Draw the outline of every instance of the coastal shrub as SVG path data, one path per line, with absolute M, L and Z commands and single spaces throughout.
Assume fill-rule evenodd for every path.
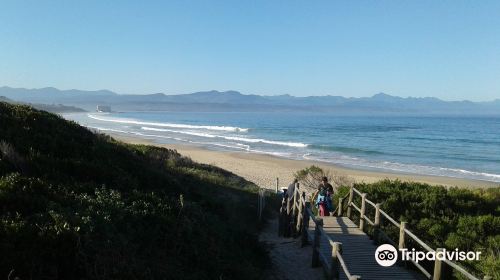
M 352 178 L 344 174 L 340 173 L 336 171 L 326 170 L 314 165 L 312 165 L 301 170 L 296 171 L 294 174 L 294 178 L 298 180 L 300 184 L 311 191 L 316 190 L 318 186 L 321 182 L 323 177 L 326 177 L 331 184 L 332 184 L 334 188 L 338 188 L 342 186 L 352 186 L 354 182 Z
M 338 188 L 344 186 L 350 187 L 351 186 L 355 183 L 355 180 L 347 175 L 337 172 L 332 172 L 333 175 L 330 181 Z
M 348 195 L 351 184 L 362 192 L 367 193 L 367 198 L 376 203 L 381 203 L 381 208 L 392 217 L 398 220 L 407 222 L 407 227 L 420 238 L 433 248 L 446 248 L 450 250 L 457 248 L 464 251 L 481 251 L 482 253 L 480 261 L 465 261 L 460 263 L 477 275 L 489 275 L 496 279 L 500 279 L 500 187 L 471 189 L 454 187 L 434 186 L 429 184 L 386 179 L 375 183 L 353 183 L 353 180 L 346 176 L 340 176 L 341 180 L 317 166 L 311 166 L 295 173 L 295 177 L 304 185 L 314 188 L 319 184 L 323 176 L 327 176 L 337 187 L 333 197 L 333 202 L 337 203 L 339 199 Z M 395 228 L 392 224 L 384 223 L 381 228 L 392 240 L 397 242 L 399 235 L 399 228 Z M 367 207 L 367 214 L 373 221 L 374 215 L 373 207 Z M 359 220 L 359 213 L 353 210 L 354 222 Z M 361 199 L 356 195 L 354 201 L 357 206 L 361 205 Z M 427 267 L 430 272 L 432 269 L 432 264 L 428 262 Z M 373 235 L 373 229 L 368 226 L 368 233 Z M 455 273 L 454 278 L 462 279 L 460 275 Z M 407 246 L 420 246 L 411 243 Z
M 0 102 L 0 140 L 4 142 L 0 157 L 0 277 L 26 279 L 259 279 L 270 262 L 265 249 L 257 239 L 256 198 L 257 186 L 227 171 L 211 166 L 196 163 L 173 150 L 143 145 L 132 145 L 119 142 L 108 136 L 94 133 L 78 125 L 46 112 L 35 110 L 27 106 L 11 105 Z M 18 156 L 22 161 L 12 160 L 12 155 Z M 19 162 L 24 163 L 23 168 L 19 168 Z
M 358 183 L 353 186 L 361 191 L 368 194 L 367 198 L 375 202 L 381 203 L 381 208 L 392 217 L 407 222 L 407 227 L 420 238 L 433 248 L 446 248 L 450 250 L 457 248 L 464 251 L 481 251 L 482 253 L 480 261 L 467 261 L 460 263 L 477 275 L 489 275 L 496 279 L 500 279 L 500 188 L 470 189 L 465 188 L 437 186 L 421 183 L 386 179 L 372 184 Z M 387 224 L 382 228 L 394 240 L 398 241 L 399 231 L 394 226 Z M 360 206 L 359 198 L 354 202 Z M 344 188 L 343 192 L 347 194 L 348 188 Z M 456 273 L 454 277 L 461 278 Z M 374 213 L 368 213 L 372 217 Z
M 313 165 L 298 171 L 294 173 L 294 178 L 298 180 L 301 186 L 303 186 L 311 190 L 315 190 L 320 183 L 323 177 L 332 177 L 324 171 L 324 170 L 317 166 Z

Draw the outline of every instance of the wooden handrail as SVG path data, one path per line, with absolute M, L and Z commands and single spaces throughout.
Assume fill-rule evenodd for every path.
M 373 206 L 374 208 L 376 205 L 377 204 L 373 202 L 367 199 L 365 200 L 366 202 L 367 203 Z
M 353 187 L 353 191 L 359 195 L 360 197 L 362 194 L 360 191 Z
M 281 210 L 281 215 L 285 214 L 283 221 L 288 228 L 294 233 L 302 233 L 302 246 L 308 243 L 310 237 L 307 231 L 309 224 L 309 220 L 312 219 L 315 225 L 314 243 L 313 250 L 313 265 L 317 265 L 321 262 L 329 274 L 337 273 L 336 268 L 341 267 L 348 279 L 360 279 L 360 277 L 350 273 L 347 265 L 342 256 L 341 247 L 333 251 L 333 246 L 342 246 L 332 240 L 326 233 L 323 228 L 323 220 L 315 216 L 311 209 L 314 201 L 310 202 L 305 197 L 305 192 L 300 193 L 300 187 L 297 183 L 291 200 L 287 195 L 283 198 Z M 374 227 L 375 241 L 382 239 L 401 249 L 406 246 L 405 241 L 406 236 L 419 245 L 425 250 L 429 252 L 436 252 L 429 246 L 408 229 L 406 227 L 406 223 L 397 221 L 380 208 L 380 204 L 374 202 L 368 199 L 365 194 L 351 186 L 349 193 L 344 196 L 339 198 L 337 207 L 332 214 L 339 216 L 344 214 L 343 207 L 347 207 L 346 215 L 351 219 L 352 208 L 359 212 L 360 229 L 364 230 L 363 226 L 365 222 Z M 435 261 L 435 265 L 433 273 L 427 271 L 421 264 L 411 261 L 415 267 L 419 270 L 428 278 L 439 279 L 441 272 L 442 263 L 445 263 L 460 273 L 468 279 L 473 280 L 480 280 L 455 262 L 448 260 L 442 261 Z M 381 222 L 382 218 L 388 220 L 391 224 L 399 229 L 400 235 L 397 243 L 390 239 L 388 235 L 381 230 Z M 330 259 L 319 252 L 319 240 L 323 235 L 332 247 L 332 255 Z M 375 218 L 372 220 L 366 216 L 366 204 L 375 208 Z M 354 202 L 355 193 L 360 196 L 362 202 L 359 208 Z M 286 232 L 280 224 L 280 234 L 287 236 Z M 347 198 L 348 203 L 344 203 Z
M 363 217 L 365 221 L 369 223 L 369 224 L 373 226 L 376 224 L 372 221 L 365 215 L 364 217 Z
M 361 278 L 361 276 L 357 275 L 352 275 L 350 274 L 346 264 L 341 254 L 338 255 L 338 260 L 343 270 L 346 275 L 347 279 L 352 280 L 362 279 Z
M 378 211 L 378 215 L 381 215 L 396 227 L 400 229 L 400 234 L 399 247 L 404 246 L 405 240 L 405 234 L 418 244 L 424 249 L 429 252 L 433 252 L 437 251 L 433 249 L 409 230 L 406 227 L 406 223 L 397 221 L 384 211 L 374 202 L 369 200 L 365 197 L 362 201 L 374 207 L 376 211 L 376 216 Z M 363 198 L 363 193 L 352 186 L 348 195 L 349 197 L 347 216 L 351 219 L 351 209 L 353 208 L 360 213 L 360 224 L 365 221 L 373 226 L 380 227 L 380 221 L 372 221 L 365 215 L 366 209 L 363 209 L 363 205 L 359 208 L 354 202 L 354 194 L 356 194 Z M 445 263 L 462 274 L 468 279 L 473 280 L 478 280 L 480 279 L 468 272 L 462 267 L 454 262 L 449 260 L 444 260 L 441 262 Z M 413 261 L 411 262 L 428 278 L 437 277 L 432 275 L 419 264 Z M 398 245 L 388 237 L 386 233 L 378 229 L 377 235 L 381 236 L 386 240 L 393 245 Z M 440 269 L 434 273 L 441 273 Z M 380 220 L 380 217 L 377 218 Z
M 405 229 L 405 233 L 415 241 L 426 250 L 430 252 L 434 251 L 433 249 L 421 240 L 415 235 L 407 229 Z
M 339 198 L 339 202 L 332 213 L 333 216 L 341 216 L 343 212 L 344 201 L 348 198 L 349 194 L 348 194 L 343 197 Z
M 353 202 L 351 205 L 351 206 L 356 209 L 359 213 L 361 213 L 361 209 L 357 207 Z
M 380 209 L 380 213 L 388 220 L 394 225 L 399 228 L 400 227 L 400 223 L 399 223 L 396 221 L 385 212 L 384 211 Z
M 319 260 L 320 256 L 324 259 L 323 265 L 329 273 L 329 274 L 336 273 L 334 268 L 335 262 L 339 263 L 348 279 L 361 279 L 361 277 L 356 275 L 352 275 L 349 270 L 342 257 L 341 251 L 335 251 L 333 246 L 337 246 L 338 242 L 333 241 L 329 235 L 324 231 L 323 226 L 323 221 L 321 218 L 317 218 L 309 207 L 305 209 L 309 216 L 313 221 L 315 225 L 315 231 L 313 243 L 313 266 L 317 266 L 319 264 Z M 324 237 L 332 247 L 332 263 L 328 263 L 327 257 L 322 255 L 319 250 L 319 247 L 321 236 L 325 236 Z M 333 274 L 332 276 L 334 279 L 338 279 L 338 274 L 336 278 Z M 307 234 L 306 232 L 302 234 Z
M 452 261 L 446 259 L 442 261 L 444 262 L 453 268 L 461 273 L 469 279 L 477 280 L 481 280 L 470 273 L 468 272 L 462 267 L 458 265 Z M 486 277 L 485 278 L 486 280 Z

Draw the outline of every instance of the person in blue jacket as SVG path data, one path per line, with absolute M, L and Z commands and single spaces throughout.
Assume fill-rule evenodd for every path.
M 320 211 L 320 216 L 322 212 L 324 215 L 321 216 L 327 216 L 331 214 L 329 213 L 334 211 L 333 206 L 332 199 L 334 191 L 332 185 L 328 183 L 328 181 L 327 177 L 323 177 L 321 182 L 318 188 L 319 194 L 318 192 L 318 197 L 316 201 L 316 206 L 318 207 Z

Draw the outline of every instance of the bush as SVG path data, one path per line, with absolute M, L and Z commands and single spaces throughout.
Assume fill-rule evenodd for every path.
M 296 178 L 304 185 L 315 189 L 324 175 L 338 187 L 332 199 L 334 204 L 347 195 L 351 184 L 360 191 L 368 194 L 368 199 L 376 203 L 381 203 L 381 208 L 392 217 L 402 221 L 406 221 L 408 228 L 433 248 L 446 248 L 450 250 L 457 248 L 464 251 L 482 251 L 480 262 L 462 262 L 466 267 L 478 275 L 489 275 L 496 279 L 500 279 L 500 187 L 484 189 L 449 188 L 420 183 L 386 179 L 372 184 L 360 183 L 353 184 L 353 180 L 348 177 L 327 172 L 316 166 L 311 166 L 295 173 Z M 399 229 L 386 225 L 382 229 L 394 240 L 399 239 Z M 360 205 L 360 197 L 356 195 L 355 204 Z M 367 213 L 368 216 L 375 213 Z M 353 211 L 354 216 L 358 213 Z M 457 273 L 456 277 L 461 278 Z
M 124 144 L 109 137 L 94 133 L 72 122 L 68 122 L 57 116 L 25 106 L 11 105 L 0 102 L 0 135 L 1 139 L 0 174 L 0 276 L 24 279 L 253 279 L 261 277 L 268 261 L 266 251 L 257 240 L 256 201 L 257 186 L 224 170 L 211 166 L 196 163 L 172 150 L 150 146 Z
M 353 185 L 359 190 L 368 194 L 368 200 L 381 203 L 381 208 L 392 217 L 408 222 L 408 228 L 433 248 L 446 248 L 450 250 L 457 248 L 464 251 L 483 251 L 479 261 L 461 263 L 478 275 L 488 274 L 495 279 L 500 278 L 500 255 L 499 250 L 500 246 L 500 188 L 479 189 L 449 188 L 441 186 L 433 186 L 423 183 L 383 180 L 369 185 L 363 183 Z M 385 230 L 392 236 L 393 240 L 398 240 L 398 231 L 386 226 Z

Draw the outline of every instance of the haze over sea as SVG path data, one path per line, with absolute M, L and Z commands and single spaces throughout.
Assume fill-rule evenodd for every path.
M 242 151 L 268 154 L 298 160 L 312 160 L 331 163 L 350 168 L 368 170 L 398 172 L 423 175 L 432 175 L 500 182 L 500 117 L 366 117 L 340 116 L 331 114 L 301 113 L 223 112 L 219 113 L 169 112 L 124 112 L 122 113 L 93 113 L 69 114 L 64 116 L 103 133 L 110 132 L 151 139 L 159 143 L 191 144 L 217 150 Z

